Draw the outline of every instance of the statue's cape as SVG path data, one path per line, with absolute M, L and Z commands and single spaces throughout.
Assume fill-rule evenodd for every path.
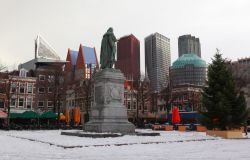
M 113 32 L 106 32 L 103 36 L 103 37 L 101 45 L 101 49 L 100 62 L 102 67 L 108 66 L 109 64 L 114 62 L 115 60 L 116 47 L 115 42 L 117 41 L 115 36 L 114 36 Z

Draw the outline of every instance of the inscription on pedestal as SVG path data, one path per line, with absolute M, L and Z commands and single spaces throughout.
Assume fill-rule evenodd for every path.
M 94 105 L 91 109 L 90 116 L 90 120 L 85 126 L 85 131 L 96 132 L 110 132 L 131 133 L 135 133 L 135 126 L 128 121 L 127 114 L 127 108 L 123 105 L 124 97 L 124 77 L 122 73 L 118 70 L 112 69 L 104 69 L 97 73 L 95 78 L 94 91 Z

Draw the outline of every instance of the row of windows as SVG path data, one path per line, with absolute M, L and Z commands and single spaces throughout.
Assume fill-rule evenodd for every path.
M 69 107 L 75 107 L 76 103 L 75 104 L 75 100 L 67 100 L 66 102 L 66 106 Z
M 39 108 L 43 108 L 44 107 L 46 102 L 44 101 L 38 101 L 38 106 Z M 53 108 L 53 101 L 47 101 L 47 107 L 49 108 Z
M 26 108 L 30 109 L 32 108 L 32 104 L 33 100 L 32 98 L 11 98 L 10 108 L 11 107 L 15 107 Z
M 55 78 L 56 77 L 52 75 L 48 75 L 48 81 L 50 82 L 54 82 Z M 39 75 L 39 81 L 45 81 L 46 76 L 44 75 Z
M 45 93 L 45 87 L 40 87 L 38 90 L 39 94 L 41 94 Z M 48 93 L 52 93 L 53 92 L 53 88 L 49 87 L 48 88 Z
M 127 103 L 123 102 L 126 104 L 126 108 L 129 110 L 136 110 L 137 108 L 137 103 L 135 102 L 128 101 Z M 138 108 L 140 110 L 142 110 L 142 105 L 139 105 Z M 144 111 L 148 110 L 147 109 L 146 105 L 145 107 L 144 105 Z
M 19 92 L 20 93 L 33 93 L 33 84 L 31 83 L 18 83 L 20 84 L 16 83 L 12 83 L 11 86 L 10 92 L 13 93 Z
M 135 109 L 137 108 L 136 103 L 136 101 L 132 102 L 131 101 L 127 101 L 127 104 L 125 100 L 124 104 L 126 104 L 128 110 Z M 132 103 L 132 104 L 131 105 L 131 103 Z

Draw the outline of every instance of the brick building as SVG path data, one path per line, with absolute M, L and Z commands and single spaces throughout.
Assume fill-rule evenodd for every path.
M 42 111 L 49 111 L 47 110 L 57 111 L 59 107 L 59 105 L 62 106 L 63 104 L 63 100 L 65 96 L 64 92 L 65 88 L 64 83 L 64 77 L 63 68 L 65 64 L 65 62 L 61 61 L 63 62 L 40 62 L 36 63 L 36 85 L 37 83 L 36 93 L 37 97 L 36 102 L 37 110 Z
M 34 77 L 27 77 L 26 71 L 24 70 L 20 70 L 19 75 L 8 73 L 3 77 L 1 77 L 0 82 L 1 87 L 0 92 L 0 109 L 6 111 L 7 111 L 8 103 L 10 104 L 10 108 L 11 112 L 23 112 L 27 110 L 34 110 L 35 106 L 36 94 L 35 95 L 36 83 L 36 78 Z
M 247 103 L 247 105 L 250 109 L 250 57 L 246 58 L 239 59 L 236 61 L 230 62 L 228 63 L 231 70 L 234 78 L 236 82 L 236 87 L 237 85 L 238 90 L 244 91 L 245 96 Z

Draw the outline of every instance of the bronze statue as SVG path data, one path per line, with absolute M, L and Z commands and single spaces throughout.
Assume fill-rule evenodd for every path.
M 116 48 L 116 44 L 117 40 L 113 32 L 113 28 L 111 26 L 103 36 L 102 42 L 101 45 L 101 52 L 100 59 L 101 69 L 110 68 L 112 68 L 114 64 L 115 60 Z

